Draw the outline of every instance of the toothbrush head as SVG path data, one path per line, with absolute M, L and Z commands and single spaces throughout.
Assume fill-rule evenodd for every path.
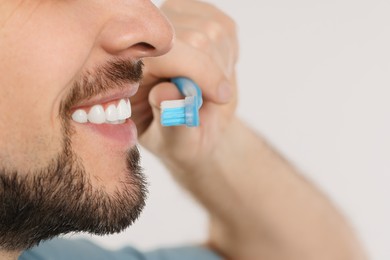
M 189 127 L 196 127 L 200 125 L 199 114 L 199 110 L 197 105 L 199 102 L 197 96 L 191 96 L 186 98 L 183 100 L 177 100 L 163 101 L 161 104 L 161 124 L 164 126 L 172 126 L 185 125 Z
M 172 79 L 172 81 L 183 95 L 186 96 L 185 99 L 179 100 L 162 101 L 161 106 L 161 124 L 164 126 L 172 126 L 185 125 L 189 127 L 195 127 L 200 125 L 199 114 L 199 110 L 203 102 L 200 88 L 191 80 L 187 78 L 180 77 Z

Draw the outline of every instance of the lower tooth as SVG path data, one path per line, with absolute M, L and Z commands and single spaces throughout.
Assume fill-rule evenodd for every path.
M 119 120 L 115 121 L 106 121 L 107 124 L 121 124 L 125 123 L 126 120 Z

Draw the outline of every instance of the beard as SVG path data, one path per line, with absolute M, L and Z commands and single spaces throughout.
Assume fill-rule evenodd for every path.
M 93 173 L 86 172 L 81 159 L 72 148 L 71 137 L 73 133 L 69 117 L 69 109 L 74 102 L 90 96 L 94 93 L 104 92 L 103 87 L 112 82 L 106 79 L 102 81 L 106 72 L 112 73 L 113 69 L 119 64 L 120 69 L 133 71 L 134 64 L 126 62 L 117 62 L 97 71 L 97 80 L 91 81 L 91 73 L 88 73 L 88 81 L 84 78 L 76 84 L 67 99 L 62 105 L 60 113 L 62 120 L 62 134 L 63 138 L 61 152 L 53 157 L 44 168 L 23 172 L 15 170 L 2 169 L 0 163 L 0 249 L 11 251 L 27 249 L 38 244 L 42 241 L 47 240 L 62 234 L 77 232 L 88 232 L 93 234 L 102 235 L 120 232 L 133 223 L 139 216 L 145 204 L 146 194 L 146 182 L 140 166 L 140 155 L 136 146 L 127 152 L 126 157 L 127 174 L 115 191 L 108 193 L 103 186 L 99 187 L 93 187 L 90 178 Z M 128 80 L 137 80 L 134 75 L 130 75 Z M 83 85 L 83 82 L 93 82 L 93 85 Z M 139 78 L 140 71 L 141 63 L 137 65 Z M 125 82 L 124 75 L 120 80 Z

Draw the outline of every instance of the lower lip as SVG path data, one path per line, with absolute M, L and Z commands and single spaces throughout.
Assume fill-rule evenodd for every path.
M 97 133 L 107 139 L 109 139 L 121 145 L 128 147 L 133 147 L 137 142 L 137 130 L 135 125 L 133 121 L 128 119 L 122 124 L 97 124 L 87 123 L 82 125 L 89 127 L 93 131 Z

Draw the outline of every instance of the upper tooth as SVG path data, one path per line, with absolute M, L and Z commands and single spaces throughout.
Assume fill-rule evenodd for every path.
M 90 110 L 88 114 L 88 121 L 92 123 L 99 124 L 101 124 L 105 122 L 106 120 L 105 112 L 102 105 L 94 105 Z
M 127 118 L 130 118 L 132 114 L 131 106 L 129 98 L 126 102 L 127 108 Z
M 85 110 L 81 109 L 77 109 L 72 115 L 73 120 L 79 123 L 83 123 L 90 122 L 96 124 L 108 123 L 113 124 L 117 124 L 124 123 L 127 118 L 130 118 L 132 113 L 131 108 L 130 99 L 121 99 L 116 107 L 114 104 L 109 105 L 104 111 L 103 105 L 95 105 L 90 108 L 88 115 Z
M 88 116 L 86 112 L 87 111 L 85 111 L 81 109 L 77 109 L 72 115 L 72 119 L 77 122 L 80 123 L 86 123 L 88 120 Z
M 125 119 L 129 117 L 128 114 L 129 114 L 128 111 L 127 105 L 125 100 L 123 99 L 121 99 L 117 107 L 118 113 L 118 119 L 121 120 Z
M 105 112 L 106 120 L 110 122 L 113 122 L 118 120 L 118 111 L 115 105 L 113 104 L 112 104 L 106 108 Z

